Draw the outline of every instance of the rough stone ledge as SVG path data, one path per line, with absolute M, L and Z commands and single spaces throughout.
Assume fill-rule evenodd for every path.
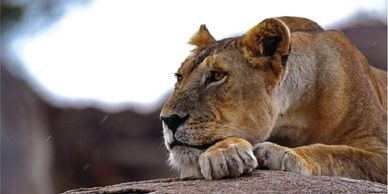
M 186 194 L 195 193 L 299 193 L 375 193 L 387 193 L 387 185 L 379 183 L 361 180 L 352 179 L 340 177 L 316 176 L 307 176 L 288 172 L 274 171 L 263 171 L 257 170 L 248 175 L 238 178 L 209 181 L 203 180 L 189 180 L 183 181 L 178 178 L 168 178 L 135 182 L 131 182 L 103 187 L 87 188 L 82 188 L 68 191 L 63 194 L 118 194 L 141 193 L 182 193 Z

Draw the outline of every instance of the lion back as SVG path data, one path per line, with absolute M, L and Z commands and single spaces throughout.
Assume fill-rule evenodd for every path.
M 305 18 L 297 17 L 284 16 L 282 17 L 278 17 L 278 19 L 279 19 L 285 23 L 292 33 L 293 32 L 300 31 L 315 32 L 319 32 L 324 30 L 322 27 L 315 22 L 311 20 Z

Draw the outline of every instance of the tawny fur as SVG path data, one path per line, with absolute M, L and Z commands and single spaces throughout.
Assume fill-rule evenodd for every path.
M 254 167 L 288 171 L 309 175 L 341 176 L 387 183 L 387 115 L 386 110 L 387 72 L 371 67 L 363 55 L 341 32 L 333 30 L 326 31 L 313 21 L 304 18 L 290 17 L 269 18 L 255 26 L 242 36 L 216 41 L 202 25 L 200 31 L 190 41 L 198 47 L 182 64 L 177 73 L 183 77 L 176 85 L 174 92 L 162 109 L 161 116 L 166 117 L 173 115 L 190 116 L 173 134 L 167 125 L 163 125 L 166 145 L 170 152 L 170 159 L 172 167 L 178 170 L 182 178 L 196 178 L 217 179 L 227 177 L 235 177 L 250 171 Z M 223 76 L 218 80 L 210 80 L 214 71 L 221 71 Z

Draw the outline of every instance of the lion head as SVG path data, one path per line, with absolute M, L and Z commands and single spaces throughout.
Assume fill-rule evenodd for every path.
M 270 134 L 278 114 L 276 95 L 276 89 L 284 74 L 284 69 L 290 48 L 290 30 L 279 18 L 269 18 L 255 26 L 242 36 L 224 39 L 218 41 L 214 39 L 205 26 L 201 25 L 199 31 L 191 38 L 190 43 L 196 46 L 192 53 L 182 64 L 176 73 L 177 80 L 174 92 L 162 108 L 161 117 L 163 121 L 164 137 L 166 146 L 171 153 L 170 160 L 174 163 L 195 163 L 196 157 L 200 152 L 218 141 L 228 137 L 237 137 L 245 139 L 253 144 L 266 140 Z M 186 160 L 181 156 L 186 155 Z

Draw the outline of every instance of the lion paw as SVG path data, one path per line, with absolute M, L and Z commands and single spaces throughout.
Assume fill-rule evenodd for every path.
M 257 167 L 258 164 L 256 158 L 253 153 L 253 148 L 251 144 L 247 141 L 243 139 L 237 138 L 228 138 L 223 140 L 208 148 L 205 152 L 200 155 L 199 162 L 200 167 L 202 175 L 207 179 L 219 179 L 227 177 L 235 177 L 239 176 L 244 173 L 250 172 Z
M 293 172 L 306 175 L 310 175 L 312 174 L 311 170 L 306 162 L 290 148 L 284 147 L 273 143 L 267 142 L 262 143 L 254 145 L 254 154 L 256 157 L 258 162 L 259 168 L 265 167 L 271 170 L 279 170 L 284 171 Z

